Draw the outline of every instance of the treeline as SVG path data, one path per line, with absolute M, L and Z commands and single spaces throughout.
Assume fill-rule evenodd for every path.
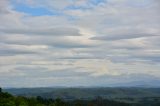
M 6 92 L 2 92 L 1 88 L 0 90 L 0 106 L 156 106 L 160 106 L 160 102 L 154 103 L 145 102 L 145 105 L 143 104 L 132 104 L 119 102 L 105 99 L 100 98 L 102 97 L 97 97 L 96 99 L 92 100 L 78 100 L 66 101 L 59 98 L 55 99 L 46 99 L 39 96 L 35 97 L 28 97 L 18 96 L 14 96 Z
M 84 100 L 79 100 L 67 101 L 63 101 L 63 100 L 59 98 L 55 99 L 45 99 L 39 96 L 35 98 L 31 97 L 30 98 L 19 96 L 14 96 L 6 92 L 2 92 L 1 88 L 0 90 L 0 106 L 129 106 L 129 104 L 117 102 L 114 101 L 104 100 L 100 98 L 98 98 L 94 100 L 90 101 Z

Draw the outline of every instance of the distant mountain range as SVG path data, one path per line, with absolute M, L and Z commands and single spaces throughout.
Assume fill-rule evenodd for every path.
M 92 99 L 98 97 L 107 98 L 135 98 L 152 97 L 160 97 L 160 88 L 155 88 L 133 87 L 115 87 L 117 88 L 111 87 L 89 87 L 91 88 L 83 87 L 75 87 L 77 88 L 69 87 L 64 88 L 62 87 L 55 87 L 53 88 L 49 87 L 47 88 L 12 88 L 4 89 L 4 91 L 8 92 L 14 95 L 18 95 L 22 96 L 31 97 L 41 96 L 45 98 L 55 98 L 72 99 Z M 146 85 L 141 85 L 144 86 Z

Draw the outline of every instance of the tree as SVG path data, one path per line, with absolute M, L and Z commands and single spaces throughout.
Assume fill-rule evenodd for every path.
M 16 106 L 28 106 L 26 99 L 23 97 L 17 96 L 19 97 L 16 97 L 14 101 L 15 101 Z
M 57 98 L 54 103 L 53 106 L 66 106 L 65 102 L 63 101 L 59 98 Z
M 0 86 L 0 94 L 2 92 L 2 88 Z

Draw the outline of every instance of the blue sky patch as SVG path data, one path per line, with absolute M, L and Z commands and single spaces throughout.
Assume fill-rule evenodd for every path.
M 102 3 L 106 1 L 104 0 L 90 0 L 90 2 L 94 5 L 99 5 L 97 4 Z
M 58 13 L 56 13 L 52 12 L 45 8 L 41 7 L 31 7 L 27 5 L 23 4 L 19 4 L 15 6 L 14 10 L 15 10 L 19 12 L 23 12 L 29 14 L 33 16 L 38 16 L 51 15 L 58 15 Z

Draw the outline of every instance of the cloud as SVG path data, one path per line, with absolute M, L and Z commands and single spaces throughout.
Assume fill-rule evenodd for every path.
M 145 37 L 149 37 L 160 36 L 160 35 L 153 34 L 149 34 L 145 33 L 147 34 L 143 33 L 138 33 L 140 34 L 134 33 L 127 33 L 129 34 L 124 34 L 110 35 L 98 37 L 94 37 L 90 39 L 97 40 L 117 40 L 130 39 L 141 38 Z
M 159 71 L 160 67 L 159 61 L 160 55 L 159 39 L 160 41 L 160 25 L 159 2 L 156 0 L 136 0 L 132 1 L 128 0 L 82 0 L 78 1 L 70 0 L 58 0 L 54 1 L 48 0 L 22 0 L 11 1 L 9 0 L 1 0 L 0 3 L 0 65 L 1 68 L 0 73 L 0 83 L 5 87 L 10 87 L 44 86 L 51 86 L 62 85 L 66 86 L 93 85 L 103 86 L 121 84 L 132 85 L 141 84 L 155 81 L 154 85 L 158 84 L 160 75 Z M 52 15 L 43 14 L 37 15 L 34 11 L 40 12 L 40 9 L 50 11 Z M 26 11 L 21 8 L 24 4 Z M 139 77 L 141 76 L 147 76 L 145 77 Z
M 9 51 L 9 49 L 5 50 L 6 49 L 1 49 L 0 56 L 11 56 L 15 55 L 28 54 L 34 54 L 36 52 L 31 52 L 27 51 L 19 50 L 10 49 Z
M 59 27 L 56 27 L 52 28 L 46 28 L 48 29 L 42 28 L 38 29 L 34 28 L 29 28 L 19 29 L 21 28 L 15 29 L 1 29 L 0 28 L 1 32 L 9 34 L 19 34 L 34 35 L 41 35 L 48 36 L 46 35 L 57 36 L 79 36 L 81 35 L 79 30 L 75 28 L 67 27 L 61 27 L 57 28 Z
M 51 70 L 46 68 L 40 67 L 33 67 L 33 66 L 31 67 L 27 66 L 29 67 L 23 66 L 25 67 L 19 67 L 15 68 L 16 71 L 20 71 L 26 75 L 28 77 L 35 78 L 33 77 L 40 78 L 55 77 L 59 78 L 60 77 L 78 77 L 82 76 L 82 77 L 87 76 L 91 73 L 85 72 L 77 71 L 82 69 L 75 68 L 77 69 L 73 68 L 69 68 L 56 70 Z M 36 72 L 36 71 L 39 73 L 38 75 Z M 34 71 L 35 73 L 32 72 Z
M 12 45 L 6 44 L 5 43 L 1 43 L 0 52 L 0 56 L 10 56 L 23 55 L 27 55 L 40 54 L 41 53 L 40 50 L 44 50 L 48 48 L 47 47 L 43 45 L 39 46 L 41 45 L 33 45 L 35 46 L 31 45 L 33 46 L 19 45 L 14 45 L 16 44 Z
M 76 9 L 77 8 L 87 8 L 91 7 L 90 8 L 92 7 L 103 3 L 107 1 L 105 0 L 91 0 L 79 1 L 69 0 L 53 1 L 48 0 L 44 1 L 40 0 L 41 1 L 37 0 L 32 1 L 30 0 L 25 0 L 22 2 L 23 1 L 19 1 L 17 0 L 16 3 L 17 4 L 27 4 L 27 5 L 32 7 L 34 6 L 38 7 L 42 7 L 49 8 L 51 10 L 58 10 L 56 11 L 61 10 L 68 8 L 66 9 L 71 9 L 72 7 Z
M 0 37 L 4 40 L 0 41 L 7 44 L 26 45 L 44 45 L 53 47 L 62 48 L 88 48 L 96 45 L 95 43 L 89 40 L 85 40 L 84 38 L 84 40 L 81 38 L 73 37 L 69 38 L 71 37 L 63 37 L 51 36 L 45 37 L 47 36 L 30 36 L 16 35 L 12 35 L 12 37 L 8 37 L 8 35 L 4 35 L 6 36 L 2 36 Z M 81 40 L 81 42 L 78 41 Z
M 0 3 L 0 15 L 8 14 L 12 11 L 9 10 L 11 10 L 11 6 L 8 4 L 10 4 L 9 0 L 1 0 Z

